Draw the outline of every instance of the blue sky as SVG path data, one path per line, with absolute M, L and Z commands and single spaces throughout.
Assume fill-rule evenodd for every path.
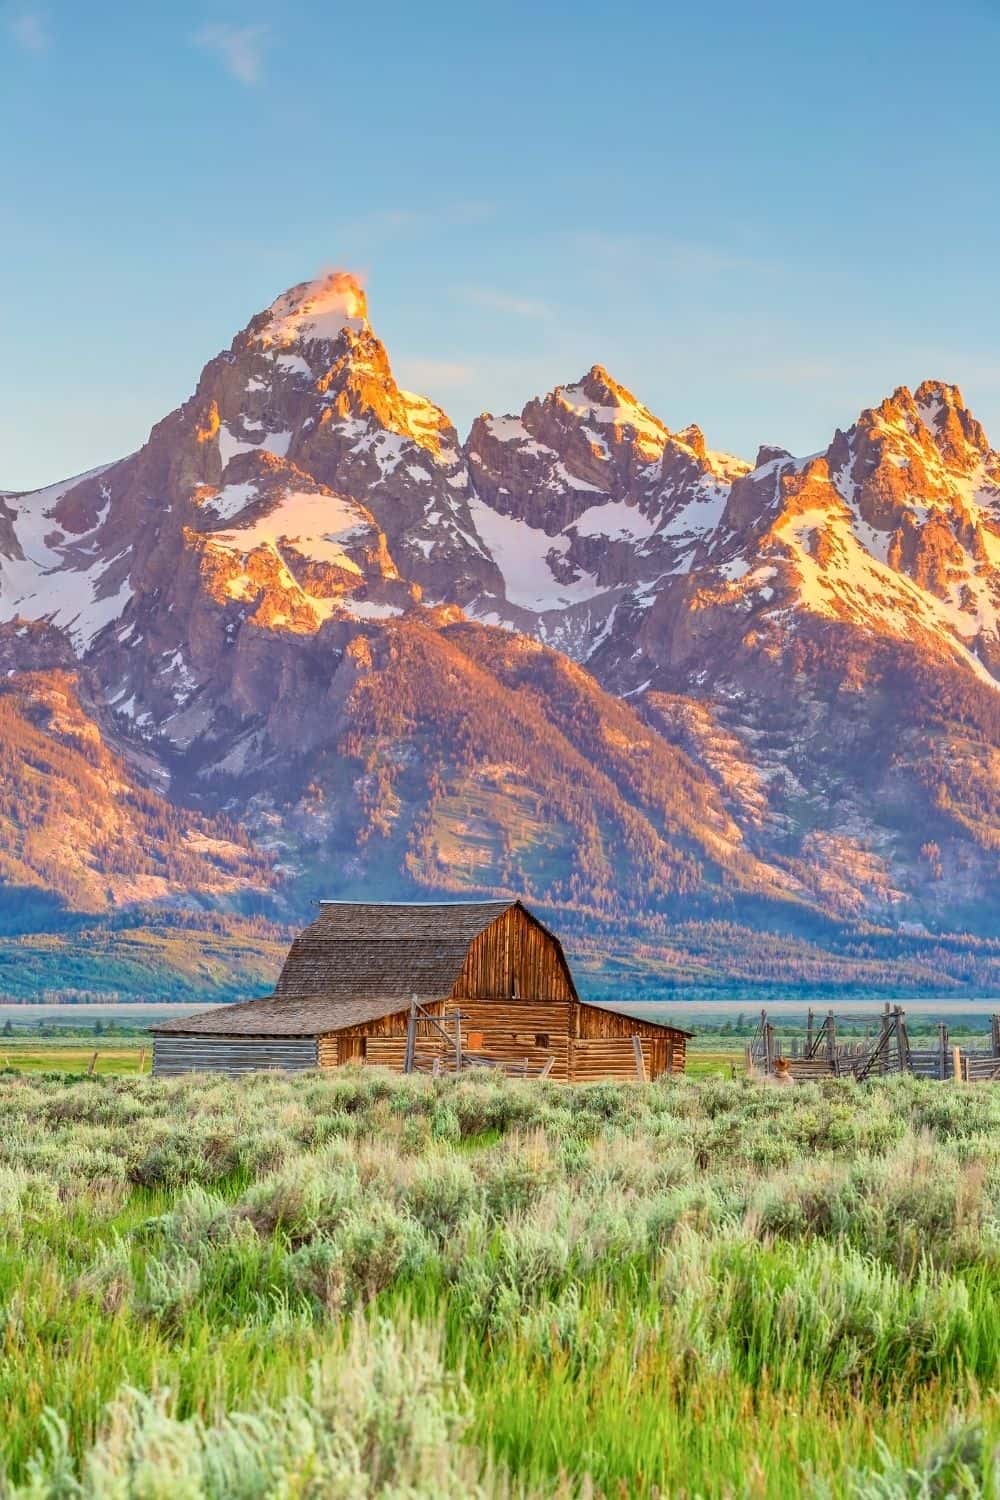
M 365 274 L 372 316 L 402 382 L 440 400 L 463 431 L 478 410 L 509 410 L 600 360 L 673 427 L 699 421 L 712 445 L 752 456 L 759 441 L 811 452 L 893 386 L 931 376 L 957 381 L 1000 446 L 1000 92 L 996 85 L 1000 6 L 989 3 L 667 4 L 547 0 L 347 6 L 336 0 L 150 3 L 0 2 L 0 487 L 36 486 L 129 451 L 192 389 L 202 365 L 285 286 L 339 265 Z

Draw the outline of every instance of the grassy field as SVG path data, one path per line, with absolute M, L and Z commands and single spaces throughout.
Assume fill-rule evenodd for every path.
M 122 1041 L 102 1046 L 98 1043 L 75 1042 L 31 1043 L 15 1040 L 11 1042 L 0 1041 L 0 1069 L 19 1072 L 38 1073 L 58 1072 L 86 1076 L 92 1072 L 99 1075 L 139 1074 L 140 1070 L 148 1074 L 151 1069 L 152 1042 L 136 1043 Z
M 0 1076 L 0 1494 L 7 1500 L 177 1500 L 291 1497 L 705 1496 L 996 1497 L 1000 1426 L 1000 1089 L 897 1080 L 864 1086 L 832 1081 L 788 1091 L 726 1076 L 575 1088 L 489 1079 L 406 1079 L 350 1071 L 248 1079 Z

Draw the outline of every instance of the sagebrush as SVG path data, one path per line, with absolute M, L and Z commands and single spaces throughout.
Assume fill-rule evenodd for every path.
M 7 1075 L 0 1079 L 0 1327 L 4 1494 L 12 1497 L 609 1495 L 758 1496 L 965 1496 L 998 1494 L 994 1448 L 1000 1436 L 1000 1090 L 900 1079 L 863 1086 L 831 1081 L 790 1090 L 721 1079 L 580 1087 L 479 1077 L 433 1081 L 346 1070 L 325 1075 L 72 1080 Z

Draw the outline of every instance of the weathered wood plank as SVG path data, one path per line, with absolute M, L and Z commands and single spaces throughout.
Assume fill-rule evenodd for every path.
M 613 1038 L 630 1037 L 636 1033 L 645 1039 L 656 1039 L 673 1036 L 682 1043 L 685 1039 L 682 1032 L 587 1003 L 580 1003 L 577 1034 L 582 1038 L 595 1038 L 604 1037 Z
M 452 991 L 452 999 L 572 1000 L 574 996 L 572 981 L 558 945 L 527 913 L 518 908 L 511 908 L 472 941 L 459 978 Z
M 172 1076 L 193 1071 L 217 1071 L 234 1074 L 273 1069 L 300 1071 L 317 1067 L 317 1043 L 315 1038 L 232 1038 L 211 1036 L 155 1035 L 153 1050 L 153 1073 L 157 1076 Z

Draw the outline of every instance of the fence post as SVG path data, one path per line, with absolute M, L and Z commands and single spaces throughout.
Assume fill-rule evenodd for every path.
M 960 1046 L 955 1046 L 952 1048 L 953 1070 L 953 1080 L 956 1084 L 960 1084 L 965 1081 L 963 1077 L 962 1055 Z
M 404 1073 L 409 1074 L 413 1071 L 415 1047 L 415 1042 L 417 1007 L 416 995 L 414 994 L 411 999 L 410 1015 L 408 1021 L 405 1051 L 404 1056 Z
M 835 1057 L 835 1035 L 836 1031 L 834 1015 L 832 1009 L 828 1012 L 827 1021 L 828 1057 L 831 1064 L 831 1071 L 833 1068 Z
M 885 1074 L 889 1069 L 889 1054 L 891 1034 L 891 1026 L 890 1007 L 888 1002 L 885 1002 L 880 1022 L 879 1038 L 876 1047 L 879 1074 Z
M 146 1049 L 142 1048 L 140 1054 L 138 1071 L 141 1076 L 144 1071 L 146 1053 Z
M 938 1064 L 938 1076 L 943 1082 L 947 1077 L 948 1053 L 948 1028 L 946 1023 L 938 1023 L 938 1049 L 939 1053 Z
M 895 1009 L 895 1030 L 896 1036 L 898 1065 L 900 1073 L 912 1071 L 912 1066 L 908 1036 L 905 1021 L 905 1012 L 902 1007 L 897 1005 Z
M 92 1055 L 88 1069 L 88 1076 L 92 1076 L 94 1073 L 98 1057 L 98 1052 L 95 1050 Z
M 813 1048 L 814 1013 L 811 1007 L 807 1013 L 806 1051 L 804 1055 L 808 1058 L 812 1056 Z
M 994 1013 L 990 1018 L 992 1053 L 995 1056 L 1000 1056 L 1000 1015 Z

